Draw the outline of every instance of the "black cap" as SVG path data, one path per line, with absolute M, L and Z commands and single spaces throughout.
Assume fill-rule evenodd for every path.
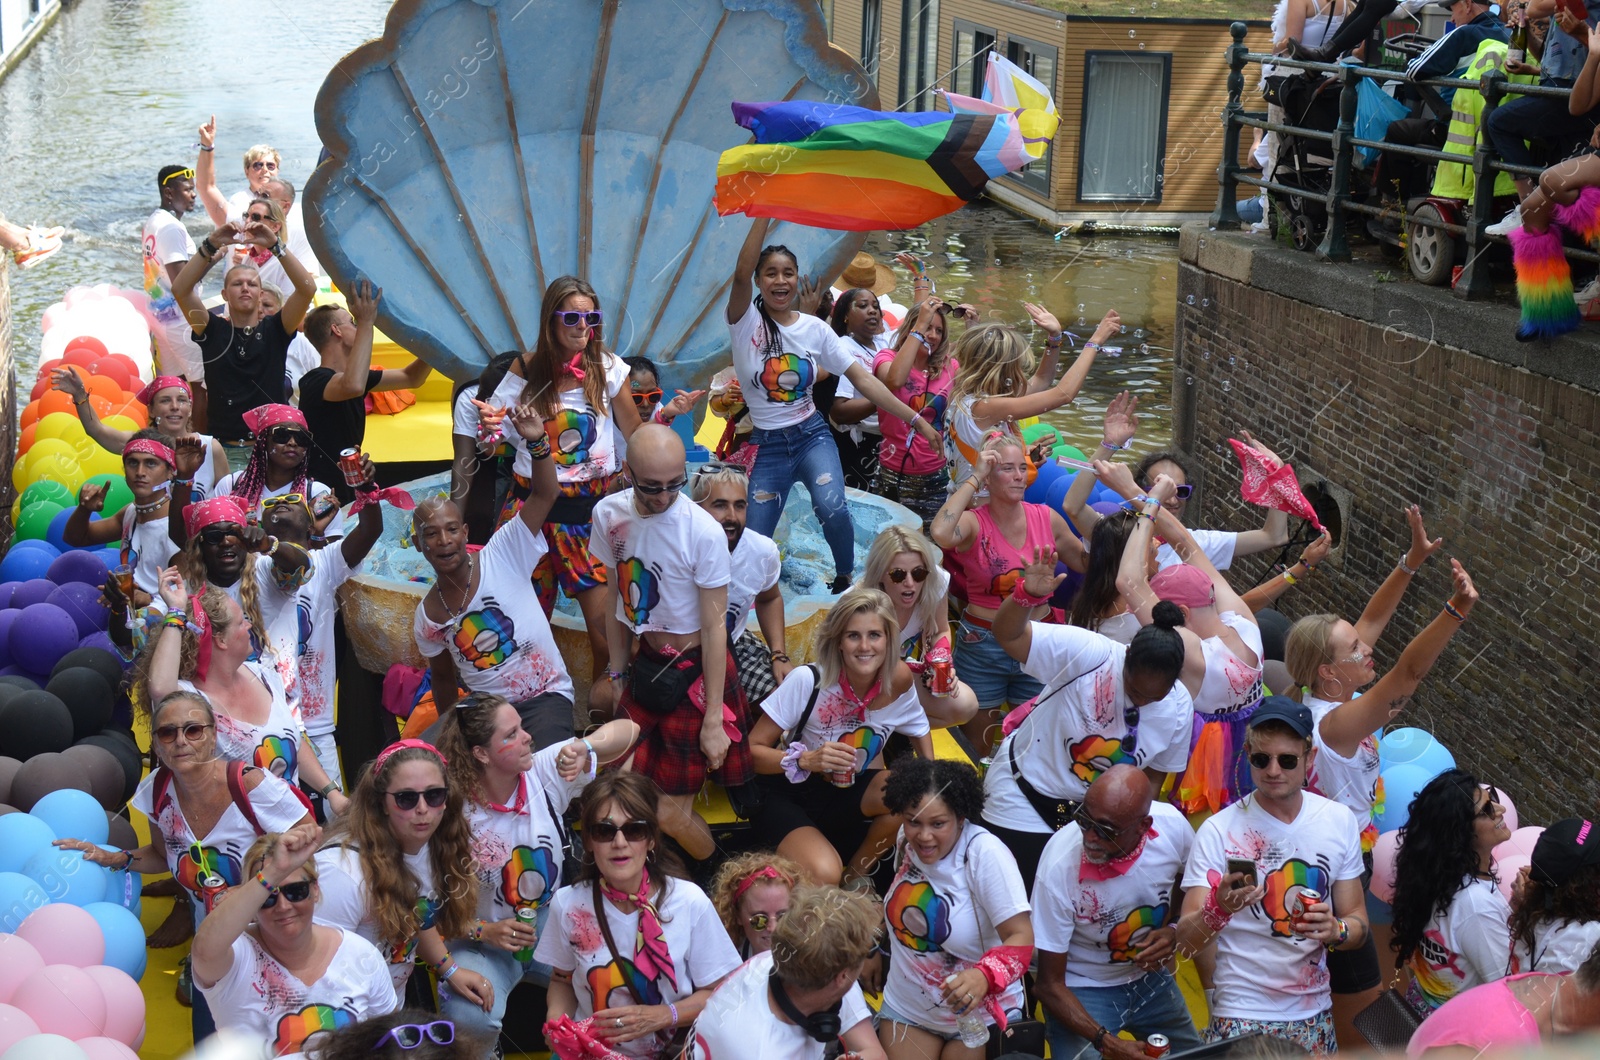
M 1269 696 L 1264 698 L 1249 720 L 1248 727 L 1253 730 L 1265 722 L 1275 720 L 1285 724 L 1298 735 L 1303 738 L 1310 738 L 1313 730 L 1313 719 L 1309 708 L 1285 696 Z
M 1600 864 L 1600 831 L 1588 819 L 1570 818 L 1556 822 L 1545 829 L 1537 839 L 1531 860 L 1531 876 L 1542 885 L 1556 887 L 1564 885 L 1585 867 Z

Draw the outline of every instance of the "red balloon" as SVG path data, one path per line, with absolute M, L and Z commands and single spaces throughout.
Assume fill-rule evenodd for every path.
M 137 376 L 122 361 L 114 359 L 109 355 L 96 361 L 91 370 L 93 374 L 113 381 L 121 391 L 138 390 L 133 385 L 133 380 Z
M 94 349 L 80 346 L 76 348 L 71 348 L 66 351 L 63 358 L 67 364 L 84 368 L 86 375 L 91 367 L 103 354 L 97 353 Z
M 63 352 L 64 357 L 73 363 L 81 363 L 73 360 L 70 355 L 76 350 L 82 349 L 90 351 L 92 355 L 89 360 L 84 366 L 88 367 L 95 360 L 109 355 L 109 350 L 101 340 L 91 335 L 81 335 L 69 340 Z
M 40 366 L 38 370 L 38 376 L 44 378 L 48 378 L 53 370 L 62 366 L 66 363 L 63 358 L 57 357 L 44 362 Z

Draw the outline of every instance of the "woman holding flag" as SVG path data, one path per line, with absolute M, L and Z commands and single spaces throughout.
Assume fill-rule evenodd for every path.
M 822 319 L 798 312 L 796 301 L 812 289 L 812 281 L 801 277 L 796 256 L 784 245 L 763 245 L 770 220 L 755 218 L 735 266 L 726 315 L 731 334 L 732 359 L 754 427 L 749 443 L 756 451 L 751 475 L 748 528 L 771 537 L 796 479 L 806 482 L 813 508 L 834 557 L 836 572 L 830 591 L 840 593 L 852 583 L 854 556 L 854 532 L 846 503 L 843 471 L 837 447 L 811 396 L 820 370 L 843 376 L 882 411 L 899 419 L 936 447 L 943 445 L 939 431 L 897 398 L 844 347 Z

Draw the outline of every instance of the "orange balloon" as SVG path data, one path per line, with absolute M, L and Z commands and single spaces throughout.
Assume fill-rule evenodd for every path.
M 20 457 L 28 452 L 34 442 L 37 429 L 37 422 L 31 423 L 24 427 L 20 435 L 18 449 L 18 456 Z
M 61 412 L 75 415 L 75 407 L 71 395 L 58 391 L 50 390 L 41 395 L 37 402 L 41 416 L 56 412 Z
M 86 381 L 86 385 L 91 395 L 95 395 L 103 397 L 110 401 L 114 401 L 120 397 L 123 392 L 121 387 L 114 380 L 101 376 L 89 376 Z
M 95 375 L 102 376 L 116 383 L 119 389 L 125 391 L 129 389 L 137 375 L 129 370 L 127 366 L 120 360 L 115 359 L 108 355 L 97 360 L 92 370 Z
M 102 420 L 107 416 L 112 414 L 112 402 L 106 398 L 99 395 L 90 394 L 89 403 L 91 407 Z
M 141 428 L 148 426 L 149 422 L 147 410 L 145 406 L 137 401 L 131 399 L 123 403 L 116 404 L 110 414 L 116 416 L 125 416 L 137 422 Z
M 26 427 L 31 426 L 37 422 L 42 414 L 39 400 L 33 400 L 25 408 L 20 420 L 21 426 Z

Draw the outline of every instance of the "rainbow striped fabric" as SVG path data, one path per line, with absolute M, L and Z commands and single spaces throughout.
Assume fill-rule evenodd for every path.
M 775 218 L 821 228 L 856 231 L 911 228 L 956 209 L 979 196 L 990 178 L 1019 170 L 1033 160 L 1015 113 L 885 112 L 814 101 L 732 103 L 735 120 L 754 134 L 755 143 L 726 150 L 719 160 L 715 201 L 719 213 Z

